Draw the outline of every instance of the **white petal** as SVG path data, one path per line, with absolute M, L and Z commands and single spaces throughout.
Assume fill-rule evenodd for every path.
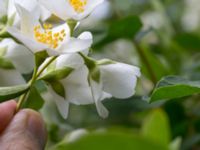
M 7 12 L 7 0 L 0 0 L 0 18 L 4 16 L 6 16 Z
M 47 10 L 44 6 L 40 5 L 41 12 L 41 16 L 40 17 L 42 21 L 46 21 L 47 19 L 51 17 L 51 15 L 52 15 L 50 11 Z
M 20 5 L 16 3 L 15 5 L 18 13 L 20 15 L 21 21 L 21 32 L 26 35 L 32 37 L 33 37 L 34 33 L 34 27 L 38 25 L 39 25 L 39 15 L 37 14 L 32 13 L 27 10 Z
M 9 59 L 15 67 L 20 73 L 25 74 L 29 73 L 33 70 L 34 66 L 34 55 L 25 47 L 16 43 L 11 39 L 6 39 L 2 41 L 0 45 L 3 45 L 8 48 L 7 49 L 6 53 L 5 58 Z
M 17 29 L 13 27 L 8 27 L 7 30 L 9 33 L 20 41 L 34 53 L 47 49 L 47 46 L 38 42 L 31 38 L 27 36 L 26 36 Z
M 92 40 L 93 38 L 92 34 L 90 33 L 92 32 L 82 32 L 84 33 L 80 34 L 78 38 L 84 40 Z
M 53 89 L 50 87 L 48 87 L 48 89 L 52 95 L 59 111 L 63 118 L 66 119 L 68 117 L 69 107 L 69 102 L 62 97 L 55 93 Z
M 66 99 L 72 103 L 78 105 L 83 105 L 95 103 L 94 102 L 91 92 L 91 88 L 89 87 L 88 78 L 88 70 L 86 66 L 83 66 L 78 69 L 72 72 L 66 79 L 62 80 L 62 82 L 65 88 L 66 95 Z
M 21 20 L 18 13 L 16 11 L 15 3 L 30 11 L 32 15 L 37 16 L 38 20 L 40 16 L 40 10 L 37 0 L 9 0 L 8 9 L 8 19 L 12 19 L 13 15 L 15 17 L 14 19 L 14 23 L 13 25 L 18 27 L 19 23 L 20 25 L 20 20 Z
M 101 101 L 97 101 L 95 104 L 96 104 L 97 111 L 99 115 L 103 118 L 107 118 L 109 114 L 109 112 L 105 106 L 103 105 Z
M 73 53 L 77 52 L 84 51 L 90 48 L 93 42 L 92 36 L 90 32 L 86 32 L 82 33 L 78 38 L 72 38 L 68 41 L 62 44 L 60 48 L 59 47 L 59 52 L 64 53 Z
M 91 12 L 92 13 L 93 10 L 105 0 L 88 0 L 87 3 L 86 8 L 85 6 L 85 11 L 82 13 L 75 13 L 74 16 L 71 17 L 76 20 L 81 20 L 88 16 Z
M 129 65 L 121 63 L 115 63 L 117 64 L 104 65 L 100 66 L 102 80 L 103 82 L 103 87 L 104 91 L 113 95 L 114 97 L 119 98 L 126 98 L 130 97 L 135 94 L 135 90 L 137 79 L 137 77 L 140 76 L 140 72 L 139 68 Z
M 83 66 L 84 62 L 82 58 L 79 54 L 75 53 L 76 54 L 69 54 L 61 55 L 57 58 L 56 63 L 56 68 L 68 67 L 72 67 L 72 68 L 76 69 L 82 66 Z
M 102 84 L 101 82 L 99 83 L 96 82 L 91 79 L 90 80 L 91 90 L 95 105 L 96 105 L 97 111 L 99 115 L 103 118 L 104 118 L 108 117 L 109 113 L 108 111 L 103 104 L 102 105 L 101 98 L 103 93 L 102 88 Z
M 60 18 L 66 21 L 68 19 L 68 15 L 72 14 L 71 13 L 69 10 L 69 7 L 66 1 L 67 0 L 47 0 L 49 1 L 45 0 L 39 0 L 40 3 L 51 12 Z
M 13 69 L 14 70 L 9 70 L 5 69 L 7 70 L 3 69 L 0 69 L 0 87 L 14 86 L 15 85 L 25 84 L 25 81 L 19 72 Z

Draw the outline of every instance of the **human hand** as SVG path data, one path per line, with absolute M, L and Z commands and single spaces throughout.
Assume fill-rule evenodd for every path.
M 15 114 L 16 106 L 16 102 L 14 101 L 7 101 L 9 102 L 1 103 L 0 106 L 0 150 L 43 150 L 45 146 L 47 137 L 47 134 L 44 123 L 39 113 L 29 109 L 24 109 Z

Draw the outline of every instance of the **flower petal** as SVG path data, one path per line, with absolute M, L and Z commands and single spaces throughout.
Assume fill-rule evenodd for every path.
M 15 67 L 20 73 L 25 74 L 29 73 L 33 70 L 34 66 L 34 55 L 25 47 L 21 45 L 16 43 L 11 39 L 4 39 L 0 44 L 1 46 L 6 47 L 7 47 L 7 49 L 5 57 L 6 58 L 12 62 L 12 63 Z
M 4 16 L 6 16 L 7 12 L 7 0 L 0 0 L 0 18 Z
M 69 54 L 61 55 L 57 58 L 56 63 L 56 68 L 68 67 L 72 67 L 72 68 L 76 69 L 84 65 L 84 62 L 82 58 L 79 54 L 75 53 L 73 54 Z
M 97 6 L 101 4 L 104 0 L 87 0 L 87 4 L 84 11 L 81 13 L 77 13 L 76 11 L 72 17 L 74 20 L 81 20 L 88 16 Z
M 21 21 L 20 20 L 21 24 L 21 32 L 26 35 L 31 37 L 35 37 L 33 36 L 34 34 L 34 27 L 38 25 L 40 25 L 39 20 L 39 16 L 40 15 L 36 14 L 30 12 L 26 9 L 20 5 L 16 3 L 15 5 L 18 13 L 20 17 Z
M 60 18 L 66 21 L 69 17 L 68 18 L 68 14 L 69 16 L 72 15 L 70 10 L 69 10 L 70 8 L 67 3 L 66 0 L 47 0 L 49 1 L 45 0 L 39 0 L 40 3 L 51 12 Z
M 108 117 L 109 113 L 108 111 L 102 103 L 101 100 L 102 95 L 103 95 L 102 85 L 101 81 L 100 83 L 95 82 L 94 80 L 90 79 L 91 90 L 95 105 L 96 105 L 97 111 L 99 115 L 103 118 L 104 118 Z
M 92 98 L 91 90 L 89 86 L 88 79 L 88 74 L 89 72 L 86 66 L 83 66 L 78 69 L 74 71 L 65 79 L 61 81 L 63 84 L 65 88 L 66 98 L 68 101 L 74 104 L 79 105 L 91 104 L 94 103 L 93 96 Z
M 84 51 L 90 48 L 93 42 L 92 36 L 90 32 L 86 32 L 82 33 L 78 38 L 72 38 L 68 41 L 62 44 L 60 48 L 59 47 L 59 52 L 62 53 L 74 53 L 82 51 Z
M 38 42 L 37 42 L 33 39 L 27 36 L 26 36 L 17 29 L 13 27 L 8 27 L 7 30 L 8 32 L 20 41 L 34 53 L 47 49 L 47 46 Z
M 25 81 L 19 72 L 13 69 L 14 70 L 9 70 L 5 69 L 7 70 L 3 69 L 0 69 L 0 86 L 3 87 L 12 86 L 16 85 L 25 84 Z
M 44 6 L 40 5 L 41 15 L 40 17 L 42 21 L 46 21 L 49 17 L 50 18 L 52 14 L 51 13 L 51 12 L 47 10 Z
M 65 120 L 68 116 L 69 108 L 69 102 L 62 97 L 55 93 L 53 89 L 50 87 L 48 87 L 49 92 L 51 93 L 53 97 L 57 107 L 60 113 Z
M 115 63 L 117 64 L 104 65 L 100 66 L 102 80 L 103 82 L 103 87 L 104 91 L 113 95 L 114 97 L 119 98 L 127 98 L 132 96 L 135 92 L 135 90 L 137 79 L 140 75 L 140 71 L 139 68 L 127 64 L 119 63 Z

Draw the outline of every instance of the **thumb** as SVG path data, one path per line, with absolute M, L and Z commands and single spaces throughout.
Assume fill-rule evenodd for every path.
M 16 114 L 10 123 L 1 135 L 0 138 L 0 144 L 2 149 L 9 150 L 28 150 L 26 149 L 35 150 L 40 150 L 44 149 L 47 137 L 47 135 L 44 123 L 40 115 L 36 112 L 32 110 L 27 109 L 23 109 L 25 110 L 22 110 Z

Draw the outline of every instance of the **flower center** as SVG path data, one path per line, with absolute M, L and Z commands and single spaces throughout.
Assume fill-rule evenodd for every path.
M 77 13 L 81 13 L 84 12 L 86 4 L 87 4 L 87 0 L 69 0 L 69 1 L 71 5 Z
M 48 45 L 49 47 L 54 49 L 58 47 L 60 43 L 61 42 L 63 41 L 66 35 L 66 33 L 64 29 L 58 32 L 54 33 L 52 31 L 52 25 L 50 24 L 43 24 L 43 29 L 45 30 L 42 30 L 40 25 L 34 27 L 34 34 L 35 38 L 37 41 Z

